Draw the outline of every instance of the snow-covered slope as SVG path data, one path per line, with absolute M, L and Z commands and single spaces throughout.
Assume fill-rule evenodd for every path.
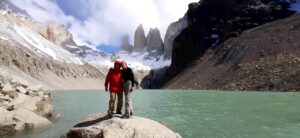
M 9 11 L 24 17 L 31 18 L 29 14 L 24 10 L 23 10 L 16 6 L 12 3 L 11 4 L 10 0 L 0 0 L 0 10 L 2 10 Z
M 102 56 L 97 59 L 93 58 L 93 60 L 88 60 L 88 62 L 100 70 L 102 73 L 107 74 L 108 70 L 113 67 L 113 61 L 118 59 L 119 60 L 125 61 L 130 68 L 132 68 L 135 75 L 135 77 L 139 84 L 142 84 L 143 80 L 153 71 L 159 70 L 167 66 L 170 66 L 171 60 L 167 60 L 162 56 L 164 55 L 158 56 L 149 56 L 150 53 L 144 52 L 136 52 L 129 54 L 125 52 L 120 52 L 116 54 L 108 54 L 104 57 L 102 57 Z M 143 87 L 147 85 L 140 85 L 140 86 L 144 88 L 149 88 L 147 87 Z
M 37 54 L 42 56 L 47 57 L 63 62 L 70 63 L 83 64 L 82 60 L 79 58 L 75 57 L 75 56 L 64 49 L 54 44 L 26 26 L 24 25 L 11 22 L 8 22 L 5 18 L 1 16 L 0 19 L 0 38 L 3 39 L 7 40 L 11 43 L 21 44 L 23 46 L 27 48 Z M 2 14 L 10 14 L 3 11 L 1 11 Z
M 121 53 L 107 55 L 106 57 L 102 57 L 96 60 L 88 60 L 89 64 L 90 62 L 91 64 L 99 67 L 100 66 L 104 68 L 109 68 L 113 67 L 113 61 L 116 59 L 118 59 L 126 62 L 128 66 L 134 69 L 139 70 L 143 70 L 148 71 L 148 70 L 161 68 L 167 66 L 169 66 L 171 62 L 171 60 L 164 60 L 163 55 L 156 57 L 150 57 L 146 58 L 148 55 L 148 53 L 140 53 L 136 52 L 129 54 L 119 52 Z

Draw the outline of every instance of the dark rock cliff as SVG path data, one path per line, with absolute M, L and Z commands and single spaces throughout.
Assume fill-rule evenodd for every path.
M 236 90 L 259 91 L 278 91 L 283 92 L 300 91 L 300 51 L 299 47 L 300 41 L 300 15 L 296 15 L 260 26 L 243 32 L 240 36 L 229 39 L 214 49 L 210 49 L 201 57 L 195 60 L 177 76 L 166 84 L 165 84 L 164 88 L 171 89 L 203 89 Z
M 295 13 L 288 9 L 290 4 L 288 2 L 276 0 L 202 0 L 199 2 L 190 4 L 187 13 L 188 23 L 188 27 L 182 30 L 182 31 L 174 41 L 172 53 L 172 62 L 170 68 L 166 71 L 165 81 L 169 80 L 178 74 L 190 64 L 194 60 L 198 57 L 201 57 L 207 49 L 217 47 L 221 43 L 230 38 L 238 36 L 245 30 L 282 18 L 287 17 Z

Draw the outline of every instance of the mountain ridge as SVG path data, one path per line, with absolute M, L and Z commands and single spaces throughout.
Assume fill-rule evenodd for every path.
M 240 36 L 229 39 L 216 48 L 210 49 L 201 57 L 192 62 L 187 68 L 172 80 L 165 84 L 164 88 L 169 89 L 207 89 L 260 91 L 279 91 L 283 92 L 288 91 L 300 91 L 300 57 L 299 42 L 300 33 L 299 29 L 300 15 L 295 15 L 290 17 L 269 23 L 243 32 Z

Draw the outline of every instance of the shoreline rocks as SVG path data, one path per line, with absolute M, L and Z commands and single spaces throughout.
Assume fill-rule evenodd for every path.
M 53 107 L 49 104 L 45 102 L 51 99 L 50 95 L 44 93 L 41 86 L 34 86 L 28 85 L 28 83 L 24 81 L 14 80 L 8 81 L 4 81 L 4 79 L 0 77 L 0 135 L 4 135 L 18 132 L 18 131 L 34 129 L 39 128 L 51 127 L 52 123 L 45 117 L 51 117 L 53 112 Z
M 165 126 L 155 121 L 148 119 L 140 117 L 133 116 L 132 118 L 128 119 L 122 119 L 119 115 L 112 118 L 108 118 L 106 113 L 95 113 L 97 114 L 90 115 L 74 126 L 66 135 L 62 136 L 62 138 L 182 138 L 179 134 L 174 132 Z

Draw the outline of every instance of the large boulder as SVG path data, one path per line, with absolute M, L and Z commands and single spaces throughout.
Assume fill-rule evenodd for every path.
M 10 92 L 6 94 L 11 98 L 14 99 L 18 98 L 19 94 L 18 92 Z
M 17 91 L 23 94 L 27 93 L 27 91 L 24 87 L 18 86 L 16 89 Z
M 29 86 L 29 82 L 26 80 L 19 78 L 15 79 L 14 80 L 13 78 L 12 83 L 23 86 L 23 87 L 27 88 Z
M 15 90 L 11 84 L 10 83 L 6 83 L 2 89 L 3 92 L 5 93 L 9 93 L 10 92 L 15 91 Z
M 6 134 L 15 132 L 15 129 L 14 129 L 16 125 L 16 124 L 13 123 L 13 118 L 14 114 L 13 113 L 8 111 L 4 108 L 0 107 L 0 136 Z
M 11 121 L 13 117 L 13 114 L 4 108 L 2 107 L 0 107 L 0 116 L 1 114 L 0 119 L 0 125 L 2 125 L 6 123 L 7 122 Z
M 33 100 L 28 100 L 24 102 L 22 106 L 22 107 L 31 111 L 37 110 L 37 106 L 35 101 Z
M 78 124 L 73 127 L 64 137 L 71 138 L 181 138 L 181 136 L 163 125 L 155 121 L 148 119 L 140 117 L 135 116 L 130 119 L 121 119 L 120 117 L 108 118 L 105 113 L 96 113 L 98 114 L 91 115 L 86 118 Z
M 23 108 L 19 108 L 19 109 L 13 111 L 14 113 L 14 120 L 17 120 L 17 122 L 21 122 L 25 124 L 26 125 L 26 129 L 31 129 L 40 128 L 51 127 L 52 125 L 52 123 L 47 119 L 38 115 L 35 113 L 29 110 Z
M 41 85 L 31 85 L 33 86 L 29 86 L 27 89 L 32 91 L 37 92 L 41 90 L 43 86 Z
M 0 95 L 0 103 L 6 101 L 10 101 L 12 99 L 7 95 L 3 96 L 5 95 Z
M 36 107 L 37 105 L 37 113 L 41 115 L 42 116 L 47 117 L 51 117 L 53 113 L 53 106 L 50 104 L 43 101 L 39 101 L 41 102 L 37 102 Z
M 146 44 L 146 38 L 144 29 L 142 24 L 140 24 L 137 28 L 135 32 L 134 39 L 134 46 L 133 51 L 137 51 L 139 52 L 143 50 L 145 48 Z
M 41 100 L 41 98 L 37 97 L 33 97 L 23 94 L 18 94 L 18 98 L 12 100 L 8 105 L 10 109 L 10 110 L 14 110 L 19 108 L 22 107 L 32 111 L 37 109 L 36 104 L 37 102 Z

